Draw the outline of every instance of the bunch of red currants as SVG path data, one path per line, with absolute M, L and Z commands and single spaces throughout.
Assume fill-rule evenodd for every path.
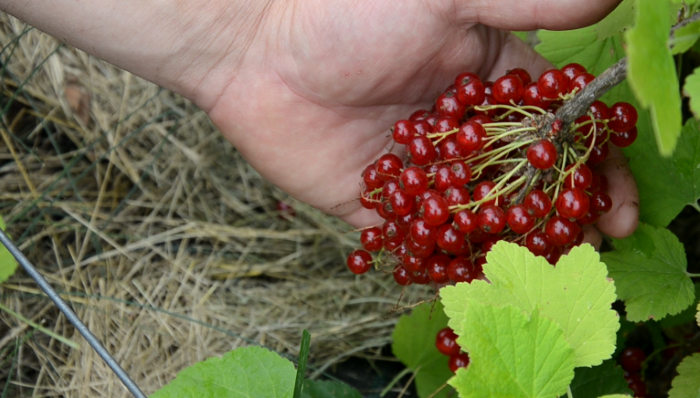
M 405 146 L 406 160 L 390 151 L 365 168 L 362 174 L 361 205 L 374 210 L 385 220 L 382 224 L 363 229 L 361 235 L 362 249 L 353 251 L 347 258 L 347 265 L 354 274 L 362 274 L 374 267 L 390 272 L 399 285 L 468 282 L 481 277 L 486 254 L 500 239 L 516 243 L 555 264 L 563 251 L 583 241 L 582 225 L 594 223 L 612 207 L 605 177 L 595 172 L 595 165 L 607 159 L 610 143 L 622 148 L 631 145 L 637 137 L 637 111 L 632 105 L 622 102 L 609 106 L 597 100 L 574 123 L 566 124 L 556 117 L 556 111 L 595 79 L 580 64 L 570 64 L 562 68 L 545 71 L 534 83 L 525 69 L 512 69 L 494 82 L 483 81 L 473 73 L 462 73 L 437 99 L 432 110 L 417 110 L 408 119 L 397 121 L 391 129 L 393 142 Z

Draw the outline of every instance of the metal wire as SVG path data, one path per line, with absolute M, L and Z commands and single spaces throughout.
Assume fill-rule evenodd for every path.
M 122 382 L 132 395 L 137 398 L 147 398 L 146 396 L 124 370 L 110 354 L 100 342 L 90 331 L 67 304 L 50 285 L 6 234 L 0 228 L 0 241 L 15 258 L 18 262 L 32 278 L 56 305 L 69 321 L 87 341 L 90 345 L 105 362 Z

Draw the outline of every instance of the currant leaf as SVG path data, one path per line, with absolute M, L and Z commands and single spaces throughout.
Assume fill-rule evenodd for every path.
M 603 40 L 616 35 L 634 24 L 635 6 L 636 0 L 624 0 L 604 19 L 594 26 L 599 40 Z
M 525 315 L 520 309 L 512 306 L 499 307 L 474 302 L 462 306 L 462 334 L 457 340 L 460 345 L 468 350 L 471 360 L 469 366 L 458 370 L 455 377 L 449 380 L 449 384 L 456 388 L 461 398 L 512 397 L 549 397 L 562 395 L 574 376 L 574 351 L 564 338 L 563 332 L 559 326 L 535 310 L 530 316 Z
M 682 325 L 688 324 L 694 321 L 696 316 L 696 308 L 699 303 L 700 299 L 700 283 L 696 283 L 694 286 L 695 295 L 695 299 L 694 303 L 684 310 L 678 314 L 668 316 L 659 321 L 659 325 L 663 328 L 670 328 Z
M 700 119 L 700 68 L 696 68 L 690 76 L 686 77 L 685 83 L 683 89 L 683 96 L 690 98 L 689 105 L 690 109 L 694 115 L 696 119 Z
M 195 364 L 181 371 L 174 380 L 153 394 L 150 398 L 201 398 L 228 397 L 237 398 L 254 397 L 291 398 L 293 394 L 294 384 L 296 373 L 294 365 L 288 360 L 281 357 L 277 354 L 261 347 L 250 346 L 236 349 L 225 354 L 221 357 L 214 357 Z
M 686 357 L 677 367 L 678 376 L 673 380 L 671 389 L 669 392 L 669 398 L 700 398 L 700 376 L 700 352 L 693 355 Z
M 628 319 L 633 322 L 646 321 L 650 319 L 661 319 L 668 315 L 677 314 L 689 306 L 694 301 L 694 287 L 686 271 L 687 263 L 684 247 L 672 233 L 666 229 L 642 224 L 630 238 L 613 240 L 616 251 L 602 254 L 603 261 L 607 264 L 610 275 L 615 281 L 619 298 L 625 301 Z
M 327 381 L 305 380 L 303 385 L 303 389 L 299 398 L 362 398 L 362 395 L 356 390 L 343 383 L 332 381 Z
M 667 17 L 670 12 L 669 2 L 654 0 L 638 0 L 637 5 L 635 26 L 626 33 L 628 61 L 627 79 L 640 102 L 643 107 L 650 109 L 652 117 L 652 124 L 660 152 L 663 156 L 670 156 L 677 143 L 681 130 L 681 99 L 677 88 L 679 84 L 674 61 L 667 43 L 670 32 L 670 26 Z
M 601 396 L 598 398 L 630 398 L 633 396 L 626 394 L 614 394 L 610 395 Z
M 672 54 L 676 55 L 687 51 L 692 48 L 700 37 L 700 21 L 693 21 L 675 30 L 673 37 L 670 42 Z
M 452 375 L 448 365 L 448 357 L 440 353 L 435 345 L 436 336 L 439 331 L 447 326 L 447 318 L 439 301 L 434 304 L 428 303 L 414 308 L 411 314 L 401 316 L 392 335 L 392 352 L 405 365 L 416 373 L 415 381 L 417 391 L 420 397 L 425 397 L 429 396 L 442 387 Z M 449 394 L 449 389 L 443 389 L 433 397 L 446 398 Z
M 606 394 L 632 394 L 624 377 L 624 372 L 621 368 L 617 366 L 614 360 L 606 360 L 601 365 L 590 368 L 584 367 L 575 369 L 575 375 L 570 387 L 572 392 L 572 396 L 578 398 L 596 398 Z
M 14 274 L 16 270 L 18 265 L 15 259 L 12 255 L 4 245 L 0 244 L 0 283 L 5 281 Z M 6 227 L 4 221 L 2 217 L 0 217 L 0 227 L 4 232 Z
M 611 356 L 615 349 L 616 333 L 619 328 L 618 314 L 610 307 L 616 299 L 614 284 L 607 279 L 607 270 L 592 246 L 586 244 L 572 249 L 569 255 L 563 256 L 554 268 L 544 258 L 533 255 L 528 249 L 512 243 L 498 242 L 487 256 L 487 263 L 483 267 L 485 275 L 492 283 L 477 280 L 470 283 L 444 287 L 440 292 L 446 313 L 450 318 L 449 324 L 458 335 L 462 335 L 463 305 L 477 302 L 496 305 L 512 305 L 526 313 L 539 309 L 542 315 L 552 320 L 562 328 L 565 338 L 575 351 L 575 363 L 576 367 L 597 365 Z

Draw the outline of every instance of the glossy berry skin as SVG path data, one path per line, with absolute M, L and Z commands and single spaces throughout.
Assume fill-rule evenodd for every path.
M 538 90 L 544 99 L 557 100 L 559 96 L 565 94 L 568 88 L 568 78 L 560 71 L 556 69 L 552 69 L 544 72 L 539 78 L 537 83 L 538 85 Z
M 416 218 L 412 223 L 409 232 L 412 239 L 417 243 L 423 245 L 428 245 L 435 242 L 435 237 L 436 231 L 434 226 L 429 225 L 421 218 Z
M 436 101 L 436 109 L 439 114 L 443 116 L 447 116 L 452 117 L 457 119 L 461 118 L 464 114 L 466 110 L 466 106 L 459 100 L 456 94 L 451 91 L 447 91 L 439 96 Z
M 401 188 L 409 195 L 417 195 L 428 190 L 429 180 L 425 171 L 418 167 L 410 167 L 403 170 L 399 177 L 399 183 Z
M 583 73 L 587 73 L 587 72 L 586 68 L 581 65 L 577 63 L 571 63 L 566 65 L 560 69 L 563 74 L 567 77 L 569 81 L 573 80 L 576 75 Z
M 516 104 L 521 100 L 524 88 L 524 84 L 518 76 L 514 75 L 506 75 L 499 78 L 495 81 L 492 89 L 493 95 L 497 102 L 504 104 L 509 104 L 512 102 Z
M 595 215 L 603 215 L 610 211 L 613 203 L 611 197 L 607 194 L 601 191 L 593 193 L 590 197 L 590 212 Z
M 570 219 L 579 219 L 586 215 L 590 206 L 589 198 L 583 189 L 576 188 L 567 188 L 562 190 L 555 202 L 555 206 L 559 215 L 562 217 Z
M 431 226 L 438 226 L 445 223 L 448 219 L 450 214 L 447 202 L 441 197 L 436 195 L 432 195 L 423 201 L 423 217 L 426 223 Z
M 444 198 L 449 206 L 464 205 L 470 203 L 469 192 L 467 189 L 462 186 L 450 186 L 445 192 Z
M 554 216 L 547 221 L 545 228 L 547 238 L 551 243 L 557 246 L 565 246 L 573 242 L 580 231 L 580 227 L 574 222 L 559 216 Z
M 575 90 L 579 92 L 591 82 L 595 79 L 595 76 L 589 73 L 584 72 L 584 73 L 577 74 L 574 78 L 570 81 L 568 89 L 569 92 L 574 92 Z
M 589 167 L 584 164 L 580 164 L 574 171 L 567 175 L 564 181 L 564 187 L 569 188 L 575 187 L 576 188 L 585 189 L 589 187 L 592 181 L 593 177 L 592 172 Z M 567 172 L 572 169 L 575 165 L 570 163 L 565 169 Z
M 434 189 L 441 193 L 445 192 L 448 188 L 452 186 L 451 177 L 450 167 L 447 165 L 440 165 L 435 173 L 434 180 Z
M 425 135 L 433 133 L 433 127 L 431 124 L 424 120 L 418 120 L 413 122 L 413 123 L 415 130 L 415 134 L 413 138 L 417 136 L 425 136 Z M 409 145 L 410 143 L 410 139 L 408 143 Z
M 469 72 L 463 72 L 458 75 L 455 79 L 454 86 L 458 88 L 467 84 L 474 81 L 481 81 L 481 79 L 476 74 Z
M 451 178 L 453 185 L 459 186 L 464 185 L 470 182 L 472 177 L 472 170 L 467 164 L 462 161 L 456 161 L 450 164 Z
M 478 225 L 482 231 L 488 234 L 498 234 L 505 228 L 506 222 L 506 214 L 500 207 L 493 205 L 488 205 L 483 207 L 478 211 L 477 216 Z
M 513 68 L 515 69 L 511 69 L 506 72 L 507 75 L 514 75 L 519 77 L 523 85 L 527 85 L 531 83 L 532 79 L 531 80 L 531 75 L 525 69 L 519 68 Z
M 647 357 L 644 351 L 639 348 L 633 347 L 628 347 L 620 354 L 619 359 L 620 364 L 623 369 L 631 373 L 637 373 L 642 370 L 643 364 Z
M 495 183 L 491 181 L 483 181 L 476 185 L 472 194 L 474 201 L 479 201 L 489 196 L 491 190 L 495 187 Z M 486 205 L 502 204 L 504 202 L 504 198 L 500 195 L 483 203 Z
M 557 157 L 557 151 L 555 146 L 549 141 L 545 140 L 541 140 L 530 145 L 527 151 L 527 159 L 532 165 L 534 167 L 541 170 L 545 170 L 551 168 L 556 163 Z
M 413 212 L 414 208 L 414 197 L 408 194 L 403 190 L 399 188 L 394 192 L 391 195 L 389 199 L 393 210 L 398 216 L 403 216 Z
M 478 219 L 475 213 L 468 209 L 464 209 L 457 212 L 454 216 L 454 223 L 457 228 L 463 233 L 468 234 L 472 232 L 477 229 L 478 225 Z
M 448 268 L 450 261 L 450 257 L 446 255 L 442 254 L 434 255 L 427 259 L 426 264 L 427 273 L 432 281 L 439 284 L 449 282 Z
M 407 286 L 411 284 L 412 282 L 410 275 L 410 273 L 402 266 L 398 266 L 393 272 L 393 277 L 396 283 L 402 286 Z
M 405 247 L 407 251 L 415 257 L 424 259 L 430 257 L 434 252 L 436 247 L 435 243 L 430 243 L 426 245 L 420 245 L 412 239 L 405 239 L 403 242 Z
M 361 194 L 360 199 L 361 204 L 364 208 L 372 210 L 377 208 L 380 203 L 379 198 L 380 194 L 373 194 L 369 191 L 366 191 Z
M 404 257 L 403 261 L 403 265 L 409 273 L 422 272 L 426 270 L 426 259 L 424 258 L 417 257 L 411 254 L 409 254 Z
M 609 154 L 609 150 L 608 143 L 605 143 L 600 146 L 596 145 L 592 149 L 587 163 L 592 164 L 597 164 L 602 162 L 606 160 Z
M 383 246 L 383 237 L 381 228 L 377 227 L 371 227 L 363 230 L 360 237 L 360 241 L 363 248 L 368 251 L 371 252 L 380 250 Z
M 527 208 L 523 204 L 511 206 L 507 211 L 507 223 L 511 230 L 517 234 L 523 234 L 531 230 L 535 225 L 536 221 L 535 217 L 531 216 L 528 212 Z
M 469 365 L 470 361 L 469 357 L 467 353 L 460 353 L 450 357 L 448 361 L 448 365 L 451 371 L 454 373 L 460 368 L 465 368 Z
M 477 277 L 478 273 L 474 266 L 468 258 L 459 256 L 451 260 L 448 266 L 448 274 L 449 280 L 457 283 L 462 282 L 467 282 L 469 283 Z
M 437 348 L 442 354 L 447 356 L 451 356 L 459 354 L 461 350 L 460 346 L 456 343 L 457 336 L 451 328 L 447 327 L 442 329 L 437 333 L 436 340 L 435 344 Z
M 400 189 L 400 185 L 398 179 L 394 178 L 384 182 L 382 190 L 381 195 L 383 199 L 388 200 L 394 192 L 395 192 Z
M 472 80 L 464 85 L 457 87 L 457 97 L 464 105 L 468 106 L 472 106 L 477 105 L 483 102 L 485 97 L 485 88 L 481 80 Z
M 430 279 L 426 269 L 424 271 L 411 274 L 410 275 L 411 281 L 416 284 L 422 285 L 426 285 L 430 283 Z
M 465 236 L 466 235 L 450 224 L 444 224 L 437 227 L 435 237 L 436 244 L 442 249 L 449 252 L 456 252 L 462 247 L 465 241 Z
M 347 259 L 346 263 L 350 271 L 355 274 L 363 274 L 367 272 L 371 269 L 372 265 L 372 258 L 371 254 L 364 250 L 356 250 L 351 252 Z
M 486 135 L 485 128 L 480 123 L 470 120 L 462 125 L 456 135 L 456 140 L 459 146 L 467 153 L 479 150 L 484 146 Z
M 612 130 L 618 132 L 624 132 L 629 130 L 637 124 L 638 116 L 636 109 L 631 104 L 624 102 L 619 102 L 610 107 L 610 120 L 608 123 L 608 127 Z
M 528 210 L 531 215 L 538 218 L 542 218 L 546 216 L 550 211 L 552 207 L 552 203 L 550 197 L 543 191 L 538 189 L 534 189 L 526 195 L 523 203 Z
M 416 129 L 412 121 L 406 120 L 398 120 L 394 125 L 391 130 L 393 140 L 400 144 L 408 144 L 411 140 L 416 134 Z
M 403 163 L 400 158 L 396 155 L 392 153 L 388 153 L 381 156 L 377 161 L 375 166 L 380 179 L 385 181 L 399 176 L 403 167 Z
M 526 238 L 526 246 L 534 255 L 544 256 L 552 250 L 553 246 L 547 237 L 545 231 L 532 231 Z
M 638 135 L 638 131 L 636 125 L 629 130 L 624 132 L 619 132 L 613 131 L 610 135 L 610 142 L 616 146 L 620 148 L 624 148 L 629 146 L 634 143 Z
M 384 185 L 384 181 L 380 178 L 375 166 L 376 165 L 372 164 L 367 166 L 364 170 L 362 174 L 362 178 L 365 185 L 369 191 L 380 188 Z
M 544 99 L 540 93 L 538 88 L 537 83 L 531 83 L 526 85 L 523 91 L 522 99 L 524 105 L 529 106 L 534 106 L 538 107 L 542 109 L 547 109 L 551 103 L 550 101 Z
M 407 148 L 409 153 L 410 159 L 414 164 L 421 166 L 425 165 L 435 160 L 437 156 L 437 152 L 431 140 L 425 136 L 418 136 L 413 138 Z
M 382 226 L 382 230 L 383 244 L 386 250 L 392 251 L 402 243 L 406 235 L 406 234 L 403 230 L 399 228 L 396 222 L 392 220 L 386 220 Z

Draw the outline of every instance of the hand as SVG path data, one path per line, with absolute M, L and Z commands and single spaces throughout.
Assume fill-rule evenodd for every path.
M 0 7 L 114 63 L 191 98 L 206 111 L 225 136 L 264 177 L 298 199 L 337 216 L 357 227 L 378 223 L 378 215 L 359 206 L 360 171 L 386 151 L 391 142 L 387 128 L 416 109 L 429 108 L 434 98 L 462 71 L 472 71 L 491 81 L 512 67 L 523 67 L 535 76 L 552 66 L 513 35 L 501 30 L 570 29 L 594 23 L 612 10 L 620 0 L 408 0 L 400 2 L 363 0 L 235 1 L 206 2 L 197 7 L 179 1 L 163 10 L 150 10 L 134 0 L 124 0 L 106 16 L 100 3 L 110 3 L 114 0 L 100 0 L 78 7 L 68 0 L 58 2 L 73 30 L 64 27 L 51 11 L 19 0 L 0 0 Z M 608 176 L 615 208 L 597 223 L 602 232 L 615 237 L 629 236 L 637 225 L 637 190 L 620 151 L 612 151 L 611 159 L 600 168 Z M 103 17 L 88 35 L 80 36 L 74 31 L 101 10 Z M 588 227 L 586 240 L 600 243 L 600 234 Z M 137 28 L 141 34 L 135 36 L 129 28 Z

